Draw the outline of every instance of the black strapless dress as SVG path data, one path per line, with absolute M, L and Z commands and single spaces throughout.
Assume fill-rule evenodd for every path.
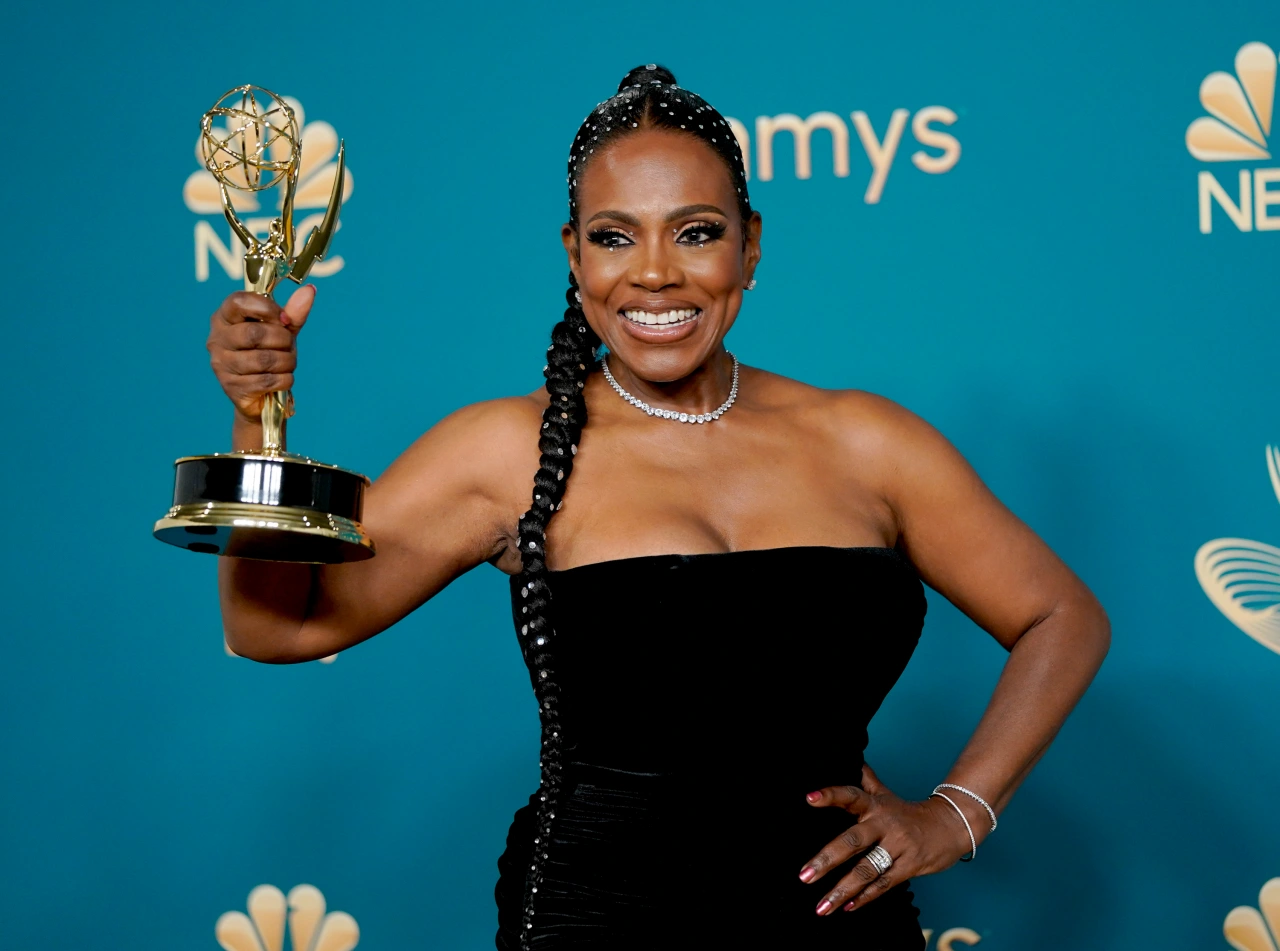
M 818 951 L 920 951 L 925 944 L 906 882 L 863 908 L 818 918 L 814 906 L 848 867 L 808 886 L 797 878 L 802 864 L 855 820 L 843 811 L 810 807 L 804 794 L 825 786 L 859 782 L 868 723 L 908 663 L 920 635 L 926 607 L 922 584 L 909 562 L 894 549 L 800 547 L 715 554 L 637 557 L 548 573 L 563 763 L 548 841 L 539 841 L 536 811 L 545 787 L 516 813 L 500 864 L 498 949 L 538 949 L 740 948 Z M 523 602 L 513 578 L 512 593 L 517 630 Z

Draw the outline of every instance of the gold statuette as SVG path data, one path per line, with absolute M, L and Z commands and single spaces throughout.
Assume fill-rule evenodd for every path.
M 262 410 L 263 446 L 258 450 L 185 457 L 176 460 L 174 503 L 164 518 L 156 522 L 152 533 L 161 541 L 193 551 L 239 557 L 303 563 L 334 563 L 372 558 L 375 546 L 360 524 L 367 477 L 285 451 L 285 425 L 295 408 L 290 391 L 267 394 Z M 283 277 L 302 284 L 314 263 L 325 256 L 337 225 L 344 187 L 345 147 L 339 144 L 333 188 L 323 219 L 295 253 L 294 202 L 301 159 L 300 133 L 293 109 L 274 92 L 247 84 L 227 92 L 201 119 L 201 152 L 205 165 L 219 183 L 225 216 L 244 247 L 245 289 L 268 296 Z M 235 214 L 229 189 L 257 192 L 279 186 L 282 192 L 281 216 L 271 221 L 266 239 L 256 236 Z

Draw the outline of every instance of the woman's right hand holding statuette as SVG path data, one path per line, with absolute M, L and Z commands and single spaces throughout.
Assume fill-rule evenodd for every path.
M 292 389 L 297 361 L 296 337 L 306 322 L 315 297 L 314 285 L 305 285 L 295 290 L 282 308 L 270 297 L 247 291 L 238 291 L 229 295 L 212 315 L 207 343 L 212 368 L 222 388 L 235 407 L 234 449 L 258 449 L 261 445 L 261 417 L 266 394 Z

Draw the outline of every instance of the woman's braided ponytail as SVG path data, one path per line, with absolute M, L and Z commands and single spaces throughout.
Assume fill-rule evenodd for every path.
M 577 283 L 571 272 L 564 318 L 554 326 L 544 374 L 550 403 L 543 413 L 539 446 L 541 454 L 530 509 L 520 518 L 518 535 L 522 569 L 516 581 L 520 586 L 519 610 L 514 614 L 523 654 L 531 675 L 542 727 L 540 766 L 541 777 L 532 862 L 527 872 L 521 927 L 521 948 L 527 948 L 534 913 L 533 902 L 542 878 L 542 870 L 558 799 L 562 760 L 562 736 L 553 648 L 553 624 L 550 617 L 550 597 L 546 582 L 546 527 L 561 504 L 587 414 L 584 390 L 586 378 L 597 365 L 596 350 L 602 342 L 587 323 L 578 296 Z
M 546 528 L 561 504 L 587 414 L 584 390 L 587 377 L 598 367 L 597 350 L 602 342 L 586 321 L 574 276 L 570 274 L 564 318 L 554 326 L 544 374 L 550 403 L 543 414 L 539 444 L 541 456 L 530 509 L 520 518 L 518 540 L 523 567 L 516 580 L 520 595 L 513 610 L 522 649 L 532 680 L 542 726 L 541 781 L 538 795 L 537 822 L 522 908 L 520 947 L 528 951 L 534 925 L 535 901 L 543 876 L 560 789 L 563 745 L 554 654 L 555 641 L 546 563 Z M 729 171 L 743 223 L 752 217 L 742 151 L 730 123 L 699 96 L 677 85 L 674 75 L 658 64 L 636 67 L 624 77 L 615 96 L 597 106 L 582 123 L 568 156 L 569 218 L 575 229 L 578 224 L 577 195 L 581 176 L 592 158 L 612 141 L 638 130 L 654 128 L 699 138 L 719 156 Z

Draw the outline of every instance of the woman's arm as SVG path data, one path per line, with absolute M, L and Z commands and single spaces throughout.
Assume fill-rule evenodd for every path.
M 1098 600 L 1062 561 L 991 493 L 956 449 L 927 423 L 891 402 L 876 400 L 871 424 L 863 416 L 858 450 L 881 494 L 896 515 L 900 544 L 925 581 L 999 641 L 1011 653 L 987 708 L 971 738 L 944 780 L 974 791 L 999 812 L 1043 753 L 1095 675 L 1109 647 L 1109 622 Z M 827 896 L 831 908 L 862 905 L 909 876 L 942 870 L 970 850 L 968 833 L 951 805 L 937 798 L 914 804 L 895 797 L 867 770 L 862 788 L 823 790 L 809 797 L 816 806 L 837 805 L 859 816 L 859 824 L 810 863 L 809 882 L 878 841 L 895 859 L 890 872 L 877 876 L 864 858 Z M 982 805 L 959 791 L 945 790 L 964 813 L 978 843 L 989 833 L 990 820 Z
M 313 566 L 222 558 L 219 573 L 221 606 L 228 645 L 236 653 L 262 662 L 289 663 L 315 659 L 343 650 L 390 627 L 471 568 L 504 555 L 520 512 L 518 487 L 528 482 L 537 466 L 536 436 L 540 415 L 529 399 L 513 398 L 474 405 L 452 414 L 421 437 L 374 482 L 366 496 L 363 524 L 377 546 L 376 558 L 348 564 Z
M 394 624 L 473 566 L 503 558 L 520 512 L 526 507 L 537 463 L 540 408 L 531 398 L 519 397 L 478 404 L 456 412 L 432 428 L 387 469 L 366 494 L 363 524 L 377 546 L 376 558 L 349 564 L 315 566 L 225 558 L 219 564 L 220 599 L 227 642 L 233 652 L 262 662 L 293 663 L 328 656 L 374 635 Z M 311 292 L 300 289 L 283 311 L 269 299 L 250 294 L 232 294 L 213 317 L 209 347 L 217 376 L 237 408 L 232 437 L 235 449 L 254 449 L 261 445 L 260 407 L 263 393 L 290 387 L 296 359 L 295 340 L 310 307 Z
M 1110 645 L 1110 628 L 1106 614 L 1094 595 L 1039 537 L 996 498 L 955 448 L 931 426 L 899 407 L 892 414 L 899 461 L 886 480 L 886 496 L 898 517 L 900 543 L 926 583 L 942 594 L 1011 653 L 978 728 L 945 779 L 981 794 L 999 812 L 1048 746 L 1095 675 Z M 970 820 L 976 832 L 990 827 L 984 809 L 969 800 L 986 822 Z

